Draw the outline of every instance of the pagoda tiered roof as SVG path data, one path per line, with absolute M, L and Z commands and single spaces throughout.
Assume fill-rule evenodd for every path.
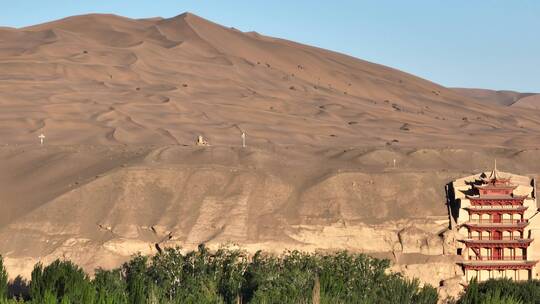
M 510 177 L 502 177 L 497 169 L 496 160 L 495 162 L 494 168 L 490 173 L 489 177 L 482 178 L 481 181 L 484 183 L 481 185 L 476 185 L 475 188 L 482 189 L 513 189 L 517 188 L 517 185 L 511 183 L 510 181 Z
M 502 245 L 506 248 L 525 248 L 529 246 L 533 239 L 525 239 L 515 237 L 517 238 L 508 238 L 499 240 L 493 239 L 479 239 L 471 238 L 463 239 L 462 242 L 466 244 L 469 248 L 478 247 L 497 247 Z
M 475 187 L 479 189 L 512 189 L 512 190 L 517 188 L 517 185 L 513 184 L 511 184 L 508 182 L 507 182 L 499 184 L 490 183 L 489 181 L 489 183 L 481 185 L 476 185 Z
M 510 183 L 510 178 L 501 177 L 497 169 L 497 166 L 496 161 L 495 159 L 494 168 L 491 172 L 489 177 L 483 179 L 487 184 L 491 184 L 495 185 L 500 184 L 504 185 Z
M 466 198 L 470 200 L 472 205 L 487 205 L 494 206 L 499 204 L 502 205 L 523 205 L 523 200 L 527 198 L 527 195 L 514 195 L 513 190 L 519 187 L 515 184 L 510 183 L 510 178 L 501 177 L 495 163 L 495 166 L 489 177 L 480 179 L 483 184 L 479 185 L 474 185 L 474 188 L 478 190 L 478 195 L 466 195 Z
M 475 196 L 467 195 L 466 198 L 470 200 L 470 202 L 473 207 L 480 206 L 492 206 L 490 207 L 497 206 L 522 206 L 527 196 L 509 195 L 485 195 Z
M 476 270 L 508 270 L 527 269 L 529 270 L 536 265 L 538 261 L 532 260 L 506 260 L 502 259 L 500 260 L 473 260 L 465 261 L 461 262 L 465 269 Z
M 522 228 L 528 225 L 529 223 L 527 219 L 522 220 L 508 219 L 503 219 L 502 218 L 500 222 L 496 222 L 490 219 L 479 219 L 475 220 L 470 220 L 462 224 L 472 228 L 484 228 L 488 230 L 492 228 L 518 228 L 516 229 Z
M 528 195 L 467 195 L 465 196 L 469 199 L 478 200 L 522 200 L 528 197 L 526 196 Z
M 487 212 L 496 211 L 515 212 L 519 212 L 524 211 L 528 209 L 528 206 L 518 205 L 471 205 L 463 208 L 470 211 L 479 212 Z

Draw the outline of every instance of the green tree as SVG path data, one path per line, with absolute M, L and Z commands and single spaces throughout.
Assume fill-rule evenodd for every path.
M 94 279 L 92 283 L 96 291 L 96 297 L 95 304 L 128 304 L 127 287 L 125 282 L 119 269 L 111 270 L 96 269 Z
M 86 273 L 79 267 L 71 262 L 57 260 L 42 269 L 41 264 L 36 265 L 32 274 L 31 288 L 31 295 L 33 300 L 41 300 L 46 301 L 45 296 L 50 293 L 60 300 L 75 304 L 82 304 L 93 303 L 95 295 L 95 291 Z
M 166 248 L 163 253 L 153 256 L 151 265 L 148 270 L 148 274 L 150 278 L 156 285 L 160 286 L 164 297 L 170 301 L 176 298 L 180 289 L 181 289 L 187 275 L 184 271 L 186 261 L 180 250 L 182 249 L 178 248 Z
M 501 294 L 501 290 L 499 289 L 495 289 L 493 290 L 489 290 L 486 294 L 482 296 L 481 304 L 522 304 L 524 303 L 520 300 L 519 300 L 512 296 L 505 296 Z M 534 302 L 529 302 L 532 303 Z
M 246 282 L 244 275 L 247 269 L 248 263 L 248 259 L 246 254 L 239 250 L 219 249 L 212 257 L 213 270 L 214 272 L 213 277 L 217 282 L 220 294 L 221 294 L 227 303 L 232 303 L 240 301 L 242 289 Z
M 476 279 L 472 279 L 459 301 L 457 302 L 461 304 L 486 303 L 513 303 L 536 304 L 540 304 L 540 281 L 536 280 L 520 281 L 517 282 L 510 279 L 491 279 L 484 282 L 478 283 Z
M 437 289 L 430 285 L 424 285 L 413 298 L 413 303 L 425 304 L 436 303 L 438 302 L 438 296 Z
M 43 266 L 40 262 L 36 264 L 35 263 L 33 270 L 31 274 L 30 289 L 30 296 L 37 304 L 41 300 L 45 301 L 44 300 L 45 292 L 45 286 L 43 286 Z
M 148 258 L 139 254 L 131 260 L 123 265 L 123 270 L 127 286 L 128 296 L 129 303 L 134 304 L 146 304 L 148 296 L 148 284 L 149 282 L 147 272 L 147 266 Z
M 7 299 L 8 295 L 8 274 L 4 265 L 3 260 L 3 258 L 0 254 L 0 299 L 2 300 Z
M 265 255 L 259 252 L 253 257 L 252 262 L 247 268 L 246 276 L 250 282 L 244 296 L 253 303 L 306 303 L 311 302 L 311 297 L 316 275 L 315 276 L 316 265 L 315 260 L 307 254 L 296 251 L 286 252 L 281 258 Z
M 52 291 L 48 290 L 44 291 L 44 292 L 42 296 L 42 300 L 34 300 L 34 303 L 36 304 L 40 303 L 45 304 L 57 304 L 57 298 L 55 294 Z

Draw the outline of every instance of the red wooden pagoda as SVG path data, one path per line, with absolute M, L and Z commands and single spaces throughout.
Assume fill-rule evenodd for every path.
M 470 201 L 470 205 L 464 208 L 469 213 L 469 220 L 461 225 L 467 228 L 468 236 L 461 241 L 465 244 L 467 253 L 463 265 L 467 277 L 470 277 L 468 272 L 473 270 L 479 280 L 496 277 L 512 277 L 516 279 L 530 279 L 531 271 L 537 261 L 527 260 L 527 249 L 533 240 L 525 235 L 524 231 L 529 221 L 523 216 L 528 207 L 524 206 L 525 196 L 515 195 L 514 191 L 518 186 L 511 183 L 510 178 L 504 178 L 500 176 L 495 166 L 489 177 L 482 179 L 472 187 L 476 195 L 467 195 L 466 198 Z

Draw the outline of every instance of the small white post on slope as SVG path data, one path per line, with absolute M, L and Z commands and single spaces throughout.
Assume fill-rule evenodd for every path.
M 45 136 L 42 132 L 38 137 L 40 140 L 40 145 L 43 145 L 44 143 Z
M 242 147 L 245 148 L 246 146 L 246 136 L 245 132 L 242 132 L 241 139 L 242 137 Z
M 395 169 L 396 165 L 396 159 L 393 159 L 393 166 Z

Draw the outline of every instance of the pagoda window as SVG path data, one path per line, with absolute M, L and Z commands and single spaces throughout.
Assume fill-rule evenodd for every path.
M 480 251 L 480 255 L 481 255 L 483 259 L 491 259 L 491 252 L 490 248 L 481 248 Z
M 504 253 L 504 248 L 502 248 L 498 247 L 500 248 L 495 248 L 495 250 L 497 254 L 497 258 L 500 260 L 504 260 L 505 254 L 504 256 L 505 251 Z
M 505 248 L 504 251 L 504 256 L 507 258 L 505 259 L 514 260 L 515 256 L 515 250 L 512 248 Z

